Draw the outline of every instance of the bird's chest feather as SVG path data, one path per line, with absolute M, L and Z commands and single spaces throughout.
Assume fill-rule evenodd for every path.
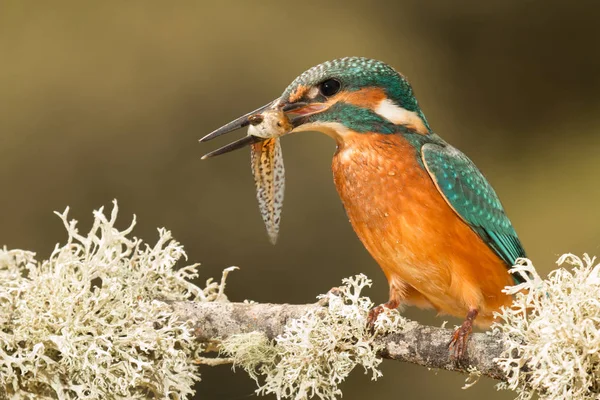
M 333 159 L 332 169 L 336 186 L 350 220 L 356 232 L 367 248 L 384 269 L 386 264 L 396 262 L 400 257 L 404 264 L 419 264 L 425 259 L 432 243 L 431 238 L 436 236 L 440 224 L 453 223 L 455 216 L 438 192 L 428 174 L 419 161 L 420 155 L 414 147 L 402 137 L 394 135 L 356 134 L 346 138 Z M 419 275 L 417 270 L 414 275 Z

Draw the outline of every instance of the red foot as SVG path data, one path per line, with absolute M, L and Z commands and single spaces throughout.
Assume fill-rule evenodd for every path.
M 391 300 L 386 303 L 377 306 L 372 308 L 369 312 L 367 321 L 367 325 L 369 329 L 373 330 L 375 322 L 380 314 L 384 312 L 385 308 L 390 309 L 396 309 L 399 305 L 399 301 Z
M 473 322 L 478 314 L 478 310 L 470 310 L 467 315 L 466 319 L 459 328 L 454 331 L 452 339 L 449 345 L 449 349 L 451 353 L 452 358 L 457 360 L 461 360 L 465 356 L 466 352 L 469 335 L 471 334 Z
M 370 329 L 374 329 L 374 324 L 378 317 L 384 310 L 384 305 L 379 305 L 377 306 L 372 308 L 369 312 L 367 321 L 367 325 Z

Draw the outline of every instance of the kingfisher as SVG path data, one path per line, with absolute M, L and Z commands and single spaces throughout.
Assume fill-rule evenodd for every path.
M 384 272 L 389 285 L 389 301 L 371 309 L 368 320 L 371 324 L 385 308 L 394 309 L 403 304 L 435 309 L 439 313 L 464 318 L 462 325 L 455 330 L 449 345 L 451 355 L 458 358 L 463 356 L 473 325 L 483 328 L 489 327 L 501 306 L 510 306 L 512 297 L 502 292 L 503 288 L 523 281 L 523 277 L 508 273 L 518 258 L 526 257 L 523 247 L 495 191 L 474 163 L 460 151 L 446 142 L 432 130 L 406 78 L 385 62 L 361 57 L 345 57 L 320 64 L 304 72 L 294 80 L 276 100 L 229 123 L 201 139 L 206 141 L 248 125 L 250 116 L 269 110 L 280 110 L 290 119 L 290 132 L 319 131 L 333 138 L 337 144 L 332 164 L 334 182 L 352 227 L 362 243 Z M 208 155 L 216 155 L 269 139 L 248 136 Z

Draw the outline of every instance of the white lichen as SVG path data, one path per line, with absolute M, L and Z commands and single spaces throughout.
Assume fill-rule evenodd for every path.
M 525 279 L 524 283 L 508 288 L 505 292 L 516 295 L 512 307 L 503 309 L 499 315 L 499 322 L 494 325 L 494 330 L 503 332 L 506 336 L 506 351 L 497 361 L 508 377 L 508 382 L 499 384 L 499 388 L 517 390 L 519 400 L 532 398 L 536 392 L 544 400 L 580 399 L 600 399 L 600 264 L 595 265 L 595 259 L 585 255 L 581 258 L 568 253 L 558 259 L 559 266 L 565 263 L 573 265 L 570 269 L 560 268 L 551 272 L 546 280 L 541 279 L 530 261 L 525 259 L 513 269 L 513 273 L 520 273 Z
M 94 212 L 94 224 L 87 235 L 79 234 L 75 222 L 67 219 L 68 209 L 60 215 L 69 236 L 65 245 L 56 247 L 47 261 L 37 263 L 32 252 L 0 250 L 0 398 L 90 399 L 119 398 L 183 398 L 193 393 L 193 385 L 199 378 L 192 358 L 197 347 L 194 342 L 192 327 L 173 316 L 167 301 L 193 300 L 206 301 L 223 299 L 224 280 L 220 284 L 209 281 L 205 289 L 198 288 L 188 280 L 197 277 L 196 264 L 174 270 L 175 263 L 186 256 L 182 246 L 173 240 L 169 231 L 160 228 L 157 244 L 150 246 L 130 236 L 135 220 L 124 230 L 116 229 L 117 206 L 116 201 L 109 219 L 105 216 L 102 209 Z
M 257 394 L 274 394 L 279 399 L 336 399 L 342 395 L 339 385 L 358 366 L 375 379 L 381 377 L 378 336 L 402 330 L 407 321 L 394 310 L 381 313 L 372 332 L 366 322 L 372 302 L 360 292 L 372 282 L 363 275 L 343 280 L 343 285 L 319 297 L 319 305 L 305 315 L 288 323 L 280 336 L 271 341 L 263 333 L 255 332 L 230 337 L 222 342 L 220 352 L 227 358 L 206 358 L 202 352 L 212 349 L 212 343 L 202 348 L 196 344 L 192 325 L 173 314 L 169 301 L 227 301 L 224 291 L 227 274 L 236 267 L 225 269 L 220 282 L 208 280 L 202 289 L 189 282 L 197 276 L 196 264 L 175 270 L 175 264 L 186 256 L 182 246 L 172 238 L 169 231 L 160 228 L 157 244 L 150 246 L 131 235 L 135 220 L 123 231 L 115 227 L 118 209 L 116 203 L 109 218 L 101 210 L 94 212 L 94 224 L 86 235 L 79 234 L 75 221 L 67 221 L 68 209 L 60 215 L 68 234 L 66 245 L 56 246 L 48 260 L 39 263 L 31 251 L 0 249 L 0 398 L 82 399 L 185 398 L 193 394 L 193 383 L 199 380 L 197 364 L 217 365 L 228 362 L 245 369 L 258 384 Z M 502 309 L 493 328 L 494 332 L 504 334 L 506 351 L 496 361 L 509 379 L 497 387 L 516 391 L 518 400 L 531 399 L 536 393 L 543 400 L 574 399 L 600 399 L 600 265 L 587 255 L 581 258 L 567 253 L 558 260 L 559 265 L 570 263 L 572 268 L 559 268 L 542 280 L 529 260 L 523 259 L 510 272 L 522 275 L 525 282 L 504 290 L 515 297 L 513 305 Z M 465 388 L 470 387 L 482 373 L 470 366 Z
M 372 282 L 362 274 L 352 278 L 344 279 L 341 287 L 319 297 L 326 306 L 322 308 L 316 308 L 300 318 L 290 321 L 284 329 L 284 333 L 271 342 L 262 334 L 256 333 L 234 336 L 222 342 L 222 353 L 233 358 L 236 366 L 243 367 L 256 381 L 261 375 L 263 382 L 257 390 L 258 394 L 275 394 L 278 399 L 287 398 L 299 399 L 317 398 L 330 400 L 342 395 L 339 385 L 355 367 L 362 366 L 366 374 L 370 373 L 373 380 L 380 377 L 381 373 L 378 367 L 382 360 L 376 355 L 381 348 L 375 339 L 378 335 L 401 330 L 405 321 L 396 310 L 389 310 L 381 314 L 375 324 L 373 333 L 367 327 L 367 316 L 373 305 L 368 297 L 361 296 L 361 291 Z
M 470 365 L 467 369 L 468 374 L 464 384 L 461 389 L 465 390 L 470 388 L 476 384 L 477 384 L 480 379 L 482 375 L 481 371 L 480 371 L 475 367 Z
M 220 347 L 219 355 L 229 355 L 234 368 L 238 366 L 242 367 L 257 384 L 259 383 L 259 376 L 267 374 L 277 361 L 277 354 L 278 348 L 268 339 L 264 333 L 255 331 L 243 334 L 233 335 L 223 342 Z

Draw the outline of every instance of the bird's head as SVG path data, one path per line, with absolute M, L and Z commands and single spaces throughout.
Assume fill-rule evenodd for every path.
M 201 139 L 206 141 L 250 124 L 249 116 L 263 112 L 268 109 L 280 109 L 287 115 L 293 129 L 289 132 L 308 131 L 319 131 L 335 138 L 340 144 L 348 132 L 389 134 L 414 132 L 425 135 L 430 133 L 430 129 L 407 80 L 390 66 L 380 61 L 359 57 L 346 57 L 322 63 L 304 72 L 293 81 L 278 99 L 227 124 Z M 265 138 L 245 137 L 209 155 L 215 155 L 224 153 L 264 139 Z

